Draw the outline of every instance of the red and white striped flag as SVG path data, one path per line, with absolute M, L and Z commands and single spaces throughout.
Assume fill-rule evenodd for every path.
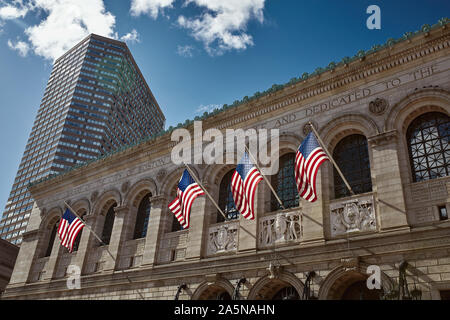
M 169 208 L 174 214 L 184 229 L 189 228 L 190 222 L 190 213 L 192 204 L 196 197 L 200 195 L 204 195 L 204 192 L 191 176 L 186 168 L 183 173 L 178 185 L 176 198 L 169 204 Z
M 59 224 L 57 232 L 61 241 L 61 245 L 65 246 L 71 252 L 72 252 L 75 239 L 84 226 L 84 224 L 81 219 L 77 217 L 67 208 Z
M 251 161 L 248 154 L 245 152 L 232 177 L 231 182 L 231 189 L 236 209 L 247 219 L 252 220 L 255 218 L 254 204 L 257 185 L 263 180 L 263 177 L 255 165 Z
M 316 178 L 319 167 L 325 161 L 329 159 L 317 140 L 313 132 L 310 132 L 300 146 L 296 154 L 295 169 L 295 177 L 298 190 L 300 196 L 309 202 L 313 202 L 317 200 L 316 187 Z

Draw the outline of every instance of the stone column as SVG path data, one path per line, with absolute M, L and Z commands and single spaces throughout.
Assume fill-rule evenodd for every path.
M 35 260 L 37 255 L 39 236 L 39 230 L 31 230 L 33 231 L 28 231 L 23 234 L 22 242 L 20 248 L 16 261 L 12 275 L 8 286 L 24 285 L 29 279 L 32 265 Z
M 398 134 L 396 130 L 391 131 L 382 133 L 368 138 L 372 152 L 372 156 L 373 160 L 372 164 L 371 173 L 374 179 L 373 190 L 376 195 L 375 199 L 380 225 L 380 231 L 389 231 L 401 229 L 409 230 L 407 220 L 406 207 L 400 172 L 400 165 L 398 157 Z
M 56 271 L 56 267 L 63 250 L 67 250 L 66 248 L 61 245 L 61 242 L 59 237 L 57 233 L 56 233 L 51 252 L 49 259 L 45 268 L 45 273 L 43 277 L 43 280 L 51 280 L 54 276 Z
M 125 221 L 126 217 L 129 212 L 129 208 L 126 206 L 118 206 L 114 208 L 115 216 L 113 228 L 111 237 L 110 242 L 107 248 L 111 254 L 107 254 L 105 264 L 104 270 L 106 272 L 115 270 L 118 266 L 118 260 L 119 256 L 118 254 L 124 240 L 124 236 L 126 228 Z
M 323 217 L 324 205 L 325 201 L 324 197 L 326 194 L 323 189 L 323 183 L 322 178 L 324 174 L 323 170 L 326 164 L 326 163 L 321 165 L 318 171 L 316 179 L 316 184 L 317 200 L 312 203 L 300 197 L 300 211 L 302 214 L 302 222 L 303 232 L 302 243 L 320 243 L 324 242 L 324 221 Z
M 265 181 L 261 181 L 258 185 L 256 190 L 255 209 L 255 220 L 250 220 L 243 218 L 245 217 L 240 217 L 240 221 L 238 239 L 238 252 L 256 252 L 257 245 L 258 241 L 258 231 L 259 217 L 263 216 L 265 207 L 264 205 L 266 190 L 267 186 Z
M 27 225 L 26 232 L 23 234 L 22 241 L 11 278 L 9 284 L 11 286 L 23 284 L 30 280 L 30 274 L 32 270 L 32 266 L 35 261 L 42 250 L 44 245 L 40 239 L 46 235 L 39 228 L 42 222 L 42 212 L 35 202 Z
M 86 269 L 85 263 L 88 255 L 89 248 L 91 248 L 95 237 L 89 229 L 94 230 L 95 225 L 97 216 L 92 215 L 85 215 L 84 218 L 86 225 L 83 229 L 77 253 L 75 258 L 72 263 L 80 268 L 83 275 Z
M 192 205 L 190 217 L 190 224 L 188 238 L 187 242 L 188 244 L 186 251 L 186 259 L 189 260 L 196 259 L 200 259 L 202 255 L 204 242 L 206 239 L 205 232 L 206 234 L 208 225 L 206 219 L 206 218 L 211 207 L 210 205 L 211 203 L 207 196 L 203 195 L 196 198 Z M 208 190 L 207 184 L 203 184 L 204 188 Z
M 167 213 L 168 209 L 168 202 L 166 197 L 162 196 L 155 196 L 150 198 L 151 205 L 149 223 L 148 223 L 142 266 L 152 267 L 156 264 L 159 247 L 162 235 L 165 226 L 169 217 Z

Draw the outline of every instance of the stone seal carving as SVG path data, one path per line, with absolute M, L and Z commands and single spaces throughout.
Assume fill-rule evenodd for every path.
M 162 169 L 158 172 L 156 177 L 159 182 L 162 182 L 165 178 L 167 175 L 167 171 L 164 169 Z
M 373 114 L 379 116 L 377 115 L 381 115 L 387 110 L 388 106 L 388 103 L 386 99 L 380 98 L 376 98 L 376 99 L 370 102 L 369 105 L 369 111 Z
M 208 254 L 213 254 L 227 252 L 231 251 L 236 250 L 237 246 L 236 238 L 237 234 L 237 224 L 228 224 L 210 228 L 209 237 Z
M 331 213 L 331 232 L 332 236 L 340 235 L 355 232 L 359 232 L 376 231 L 376 221 L 373 202 L 373 198 L 369 196 L 367 197 L 362 197 L 359 199 L 352 199 L 352 200 L 334 203 L 330 205 Z

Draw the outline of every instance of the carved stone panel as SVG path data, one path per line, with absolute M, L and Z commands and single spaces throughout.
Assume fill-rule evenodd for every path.
M 207 255 L 211 255 L 228 252 L 236 251 L 237 247 L 237 234 L 239 226 L 238 222 L 234 222 L 230 223 L 226 223 L 216 226 L 211 227 L 209 230 L 208 238 Z
M 260 218 L 259 227 L 259 247 L 266 247 L 275 244 L 282 244 L 294 241 L 299 242 L 302 235 L 301 213 L 298 211 L 294 211 L 290 212 L 282 212 L 277 214 Z
M 336 201 L 330 204 L 330 210 L 331 234 L 333 237 L 350 233 L 359 232 L 377 231 L 377 226 L 373 196 L 361 196 L 363 197 L 353 198 L 349 200 L 340 201 Z

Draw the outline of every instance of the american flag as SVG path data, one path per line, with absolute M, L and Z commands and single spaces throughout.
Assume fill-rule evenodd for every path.
M 196 197 L 200 195 L 204 195 L 204 192 L 191 176 L 187 170 L 185 169 L 181 178 L 178 185 L 176 198 L 169 204 L 169 208 L 173 213 L 184 229 L 189 228 L 190 222 L 190 213 L 192 204 Z
M 324 151 L 320 146 L 313 132 L 310 132 L 300 146 L 296 154 L 295 169 L 295 177 L 298 190 L 300 196 L 309 202 L 313 202 L 317 200 L 316 187 L 316 178 L 319 167 L 325 161 L 329 159 Z
M 84 226 L 84 224 L 81 219 L 77 217 L 67 208 L 61 219 L 57 232 L 61 240 L 61 245 L 65 246 L 72 253 L 74 242 L 78 234 Z
M 254 211 L 254 205 L 256 188 L 260 181 L 264 179 L 259 171 L 249 158 L 249 155 L 245 152 L 232 177 L 231 182 L 231 189 L 236 208 L 246 219 L 253 220 L 255 216 Z

